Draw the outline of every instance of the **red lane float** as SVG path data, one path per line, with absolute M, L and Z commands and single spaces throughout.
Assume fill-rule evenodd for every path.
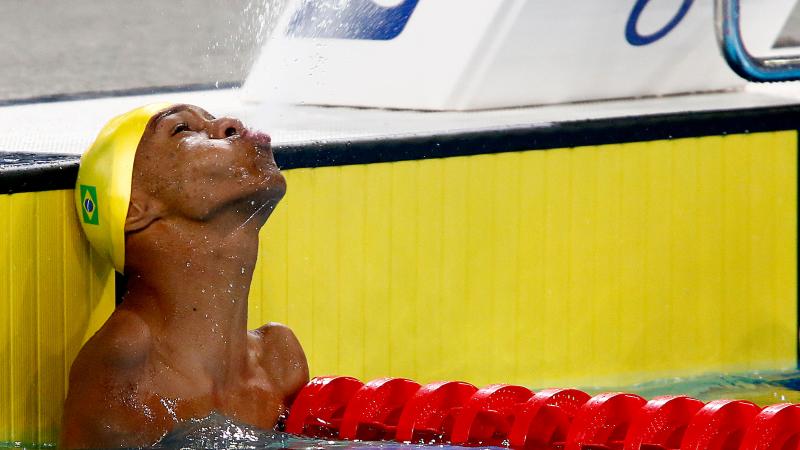
M 505 385 L 490 385 L 479 390 L 473 394 L 462 408 L 455 421 L 450 442 L 457 445 L 468 445 L 481 446 L 485 445 L 502 446 L 508 436 L 513 420 L 514 413 L 519 406 L 533 396 L 532 391 L 521 386 Z
M 800 449 L 800 405 L 786 404 L 778 404 L 766 408 L 756 416 L 742 440 L 740 450 L 795 450 Z
M 717 400 L 709 403 L 696 414 L 689 425 L 681 445 L 681 450 L 736 450 L 740 448 L 741 442 L 748 427 L 759 413 L 761 408 L 751 402 L 732 400 Z
M 394 439 L 400 415 L 410 399 L 420 388 L 419 384 L 411 380 L 399 378 L 383 378 L 368 382 L 355 392 L 344 414 L 339 434 L 340 438 L 350 440 L 390 440 Z
M 527 388 L 510 385 L 492 385 L 479 389 L 465 382 L 440 382 L 422 386 L 411 380 L 399 378 L 383 378 L 365 384 L 352 377 L 317 377 L 302 389 L 295 399 L 286 422 L 286 432 L 317 438 L 357 440 L 392 440 L 400 442 L 451 444 L 470 446 L 505 446 L 518 450 L 800 450 L 800 405 L 782 404 L 762 409 L 747 401 L 717 400 L 705 405 L 698 400 L 683 396 L 659 397 L 648 402 L 637 394 L 607 393 L 592 397 L 575 389 L 547 389 L 534 394 Z
M 618 450 L 622 449 L 624 440 L 631 424 L 645 403 L 645 399 L 637 395 L 622 393 L 606 393 L 593 397 L 579 409 L 568 432 L 566 441 L 565 450 L 576 450 L 607 449 Z
M 344 412 L 355 392 L 363 386 L 363 382 L 351 377 L 316 377 L 307 384 L 298 394 L 291 408 L 289 416 L 286 421 L 286 432 L 311 437 L 326 438 L 338 438 L 338 432 Z
M 396 440 L 402 442 L 425 443 L 444 443 L 449 442 L 456 415 L 460 412 L 461 408 L 478 389 L 473 385 L 462 382 L 440 382 L 426 385 L 420 388 L 411 398 L 406 405 L 399 419 L 396 434 Z
M 694 417 L 704 406 L 703 402 L 686 396 L 667 396 L 656 398 L 648 402 L 639 412 L 633 421 L 624 444 L 624 450 L 657 449 L 670 450 L 679 449 L 687 428 Z
M 508 439 L 510 447 L 522 449 L 539 450 L 562 448 L 566 439 L 567 433 L 574 417 L 580 408 L 590 399 L 589 395 L 581 391 L 573 389 L 547 389 L 539 392 L 518 408 Z

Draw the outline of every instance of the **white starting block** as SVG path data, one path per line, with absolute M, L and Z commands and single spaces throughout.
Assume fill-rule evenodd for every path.
M 429 110 L 469 110 L 724 90 L 745 85 L 725 64 L 714 36 L 713 1 L 707 0 L 292 0 L 259 56 L 242 90 L 245 101 L 254 102 L 356 106 Z M 753 53 L 767 55 L 796 0 L 745 0 L 742 11 L 745 40 Z

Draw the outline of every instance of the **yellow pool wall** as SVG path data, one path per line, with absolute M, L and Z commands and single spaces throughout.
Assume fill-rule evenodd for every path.
M 295 331 L 308 354 L 312 375 L 345 374 L 367 379 L 385 376 L 405 376 L 425 382 L 442 379 L 461 379 L 478 384 L 515 383 L 536 387 L 626 384 L 665 376 L 727 371 L 793 368 L 797 362 L 797 132 L 783 131 L 369 164 L 287 170 L 288 194 L 263 230 L 259 259 L 250 299 L 250 325 L 254 328 L 268 321 L 286 322 Z M 69 366 L 79 347 L 113 310 L 114 290 L 103 284 L 111 266 L 94 256 L 80 232 L 70 189 L 0 196 L 0 441 L 55 442 Z

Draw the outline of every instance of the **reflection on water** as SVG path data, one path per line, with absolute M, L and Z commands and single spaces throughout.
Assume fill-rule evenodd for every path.
M 281 432 L 257 430 L 234 422 L 218 415 L 213 415 L 205 419 L 188 422 L 168 435 L 154 449 L 282 449 L 301 450 L 356 449 L 402 450 L 429 449 L 434 446 L 407 445 L 392 443 L 330 441 L 301 438 Z M 709 375 L 698 377 L 664 379 L 628 387 L 604 389 L 587 389 L 591 393 L 614 390 L 636 393 L 649 399 L 661 395 L 686 395 L 705 401 L 720 399 L 737 399 L 748 400 L 763 406 L 778 403 L 800 403 L 800 372 L 796 371 L 765 372 L 731 375 Z M 54 448 L 54 444 L 32 445 L 0 442 L 0 448 Z M 461 447 L 435 446 L 441 449 L 455 449 Z
M 729 399 L 748 400 L 761 406 L 765 406 L 779 403 L 800 403 L 800 372 L 794 370 L 778 372 L 758 372 L 745 374 L 727 375 L 714 374 L 699 377 L 664 379 L 624 388 L 619 390 L 636 393 L 648 399 L 661 395 L 687 395 L 706 402 L 721 399 Z

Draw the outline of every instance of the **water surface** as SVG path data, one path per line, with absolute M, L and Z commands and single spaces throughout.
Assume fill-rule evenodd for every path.
M 261 430 L 237 423 L 218 415 L 213 415 L 204 419 L 187 422 L 168 435 L 154 448 L 159 449 L 265 449 L 320 450 L 368 449 L 383 450 L 416 450 L 436 448 L 443 450 L 455 450 L 463 447 L 401 444 L 390 442 L 352 442 L 309 439 L 271 430 Z M 648 399 L 662 395 L 687 395 L 706 402 L 718 399 L 735 399 L 748 400 L 763 406 L 779 403 L 800 403 L 800 370 L 773 372 L 758 372 L 739 374 L 713 374 L 696 377 L 663 379 L 636 385 L 617 388 L 585 388 L 587 392 L 594 394 L 606 391 L 620 391 L 636 393 Z M 0 448 L 25 448 L 32 449 L 55 448 L 53 443 L 36 445 L 14 442 L 0 442 Z

